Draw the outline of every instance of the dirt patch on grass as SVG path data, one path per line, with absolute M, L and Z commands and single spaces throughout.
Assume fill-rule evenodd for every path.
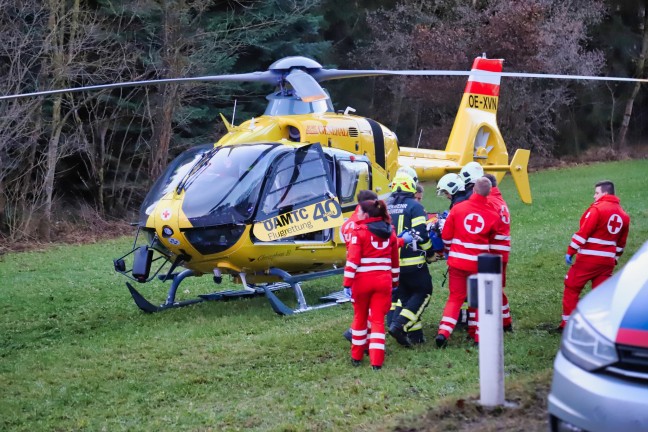
M 414 419 L 395 428 L 394 432 L 436 432 L 459 431 L 471 432 L 510 431 L 531 432 L 548 430 L 547 398 L 551 382 L 551 370 L 540 376 L 535 377 L 527 381 L 507 383 L 506 388 L 507 407 L 486 408 L 480 405 L 478 396 L 468 399 L 449 400 L 434 408 L 419 419 Z

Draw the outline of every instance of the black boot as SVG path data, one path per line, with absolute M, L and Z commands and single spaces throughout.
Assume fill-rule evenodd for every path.
M 343 337 L 350 342 L 352 342 L 352 333 L 350 328 L 343 333 Z
M 446 348 L 448 342 L 446 336 L 445 336 L 442 334 L 438 334 L 435 339 L 435 341 L 437 348 Z
M 402 325 L 398 325 L 395 321 L 389 328 L 389 334 L 396 339 L 397 342 L 401 345 L 408 348 L 412 346 L 412 343 L 409 338 L 407 334 L 404 330 Z
M 416 331 L 411 331 L 407 333 L 410 340 L 413 345 L 422 344 L 426 341 L 422 330 L 414 330 Z

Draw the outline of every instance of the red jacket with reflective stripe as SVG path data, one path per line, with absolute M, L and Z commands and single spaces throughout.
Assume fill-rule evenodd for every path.
M 580 220 L 580 228 L 572 237 L 566 253 L 572 255 L 578 253 L 577 261 L 615 266 L 617 260 L 622 254 L 625 247 L 630 225 L 630 218 L 620 205 L 620 201 L 617 196 L 607 194 L 595 201 L 585 212 Z
M 397 287 L 400 273 L 399 260 L 399 251 L 397 237 L 393 230 L 388 238 L 379 237 L 371 232 L 367 226 L 369 223 L 381 221 L 381 217 L 375 217 L 361 220 L 355 222 L 355 227 L 351 232 L 351 238 L 347 245 L 347 259 L 344 271 L 344 277 L 343 286 L 348 287 L 352 287 L 354 281 L 357 273 L 384 272 L 388 273 L 392 280 L 392 286 Z
M 351 232 L 355 229 L 358 218 L 358 214 L 360 207 L 358 204 L 350 218 L 345 221 L 340 227 L 340 233 L 341 237 L 346 244 L 348 244 L 351 238 Z
M 500 217 L 489 205 L 486 197 L 473 193 L 469 199 L 454 206 L 445 223 L 442 233 L 442 237 L 447 251 L 449 248 L 448 265 L 466 271 L 476 273 L 478 269 L 477 264 L 477 256 L 483 253 L 494 253 L 492 246 L 497 235 L 504 235 L 504 230 Z
M 345 243 L 348 246 L 349 241 L 351 240 L 352 232 L 357 226 L 358 218 L 358 214 L 360 207 L 358 204 L 350 218 L 345 221 L 340 227 L 340 234 L 341 238 Z M 405 246 L 404 240 L 397 236 L 398 248 Z
M 497 187 L 492 187 L 491 191 L 488 197 L 488 203 L 498 214 L 502 222 L 503 233 L 496 235 L 495 240 L 491 246 L 492 252 L 502 255 L 502 261 L 508 263 L 511 244 L 510 241 L 510 225 L 511 219 L 508 207 L 500 191 Z

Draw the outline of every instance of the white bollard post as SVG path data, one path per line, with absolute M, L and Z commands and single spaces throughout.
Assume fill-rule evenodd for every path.
M 478 288 L 478 311 L 479 353 L 480 387 L 480 404 L 486 406 L 496 406 L 505 404 L 504 387 L 504 359 L 502 313 L 502 264 L 500 255 L 492 254 L 481 254 L 478 258 L 478 272 L 477 276 Z

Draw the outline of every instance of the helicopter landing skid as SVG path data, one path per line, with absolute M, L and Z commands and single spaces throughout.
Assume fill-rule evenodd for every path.
M 143 311 L 149 313 L 159 312 L 167 309 L 178 308 L 207 301 L 225 301 L 237 298 L 247 298 L 265 295 L 268 299 L 273 310 L 280 315 L 290 315 L 333 306 L 349 301 L 340 292 L 335 292 L 320 298 L 325 303 L 315 306 L 308 305 L 303 294 L 300 283 L 305 281 L 339 274 L 343 273 L 343 268 L 334 269 L 294 276 L 279 268 L 270 268 L 269 274 L 281 277 L 284 281 L 262 285 L 244 285 L 246 289 L 242 290 L 229 290 L 200 295 L 196 298 L 182 301 L 175 301 L 177 289 L 181 282 L 186 278 L 194 275 L 193 271 L 187 270 L 167 276 L 160 276 L 160 280 L 171 280 L 171 286 L 168 292 L 166 301 L 158 306 L 151 303 L 143 296 L 128 282 L 125 282 L 137 306 Z M 290 287 L 293 288 L 298 304 L 297 309 L 292 309 L 284 304 L 273 292 Z
M 343 273 L 344 268 L 339 268 L 294 276 L 283 270 L 276 268 L 270 268 L 268 272 L 269 274 L 281 277 L 285 283 L 289 284 L 293 289 L 298 302 L 298 307 L 295 309 L 291 309 L 280 300 L 270 289 L 271 285 L 264 287 L 266 296 L 275 312 L 280 315 L 290 315 L 333 306 L 343 303 L 337 297 L 328 301 L 328 297 L 336 295 L 338 293 L 333 293 L 326 297 L 322 297 L 321 299 L 329 302 L 314 306 L 308 306 L 299 282 L 311 280 Z
M 171 286 L 169 289 L 166 301 L 162 304 L 158 306 L 151 303 L 134 288 L 130 283 L 125 282 L 137 306 L 143 311 L 149 313 L 159 312 L 167 309 L 178 308 L 207 301 L 225 301 L 238 298 L 247 298 L 266 295 L 266 292 L 271 292 L 282 289 L 288 288 L 292 285 L 284 282 L 281 282 L 262 287 L 258 286 L 251 286 L 245 285 L 247 289 L 241 290 L 229 290 L 199 295 L 198 298 L 181 301 L 174 301 L 179 284 L 187 277 L 195 275 L 191 270 L 185 270 L 181 272 L 173 274 L 169 277 L 160 277 L 161 280 L 171 280 Z

